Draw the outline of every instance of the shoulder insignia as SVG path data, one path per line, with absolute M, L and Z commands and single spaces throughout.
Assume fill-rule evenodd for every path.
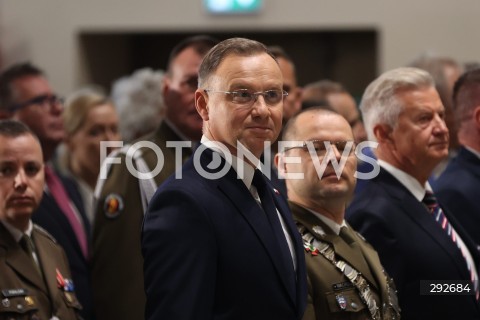
M 105 216 L 110 219 L 112 219 L 118 217 L 121 212 L 124 208 L 124 203 L 122 197 L 119 195 L 114 193 L 110 193 L 112 194 L 107 195 L 104 201 L 104 205 L 103 207 Z
M 56 240 L 50 233 L 40 226 L 36 224 L 33 224 L 34 228 L 35 229 L 45 236 L 47 237 L 56 244 L 57 244 L 57 242 Z

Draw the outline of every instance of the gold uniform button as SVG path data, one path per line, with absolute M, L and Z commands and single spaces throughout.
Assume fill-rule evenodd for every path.
M 34 299 L 33 301 L 32 297 L 28 296 L 25 296 L 25 301 L 28 306 L 30 306 L 34 305 Z

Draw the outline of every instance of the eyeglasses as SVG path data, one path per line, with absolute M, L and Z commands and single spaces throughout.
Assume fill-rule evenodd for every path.
M 322 156 L 326 154 L 328 150 L 334 145 L 338 151 L 338 152 L 343 154 L 344 150 L 348 150 L 349 154 L 353 153 L 355 149 L 355 144 L 353 140 L 345 141 L 332 141 L 314 140 L 309 141 L 304 141 L 302 145 L 285 148 L 284 151 L 285 152 L 293 149 L 300 148 L 307 152 L 309 151 L 309 145 L 311 146 L 310 149 L 315 151 L 317 154 Z
M 258 92 L 254 92 L 248 89 L 243 89 L 232 91 L 215 91 L 207 89 L 203 89 L 207 93 L 222 93 L 230 96 L 233 103 L 244 105 L 249 105 L 257 101 L 259 96 L 263 96 L 266 104 L 270 106 L 274 106 L 278 104 L 282 101 L 284 97 L 288 96 L 288 92 L 281 90 L 270 90 Z
M 55 95 L 42 95 L 35 97 L 22 103 L 10 105 L 9 110 L 10 112 L 14 112 L 23 108 L 27 107 L 31 105 L 35 105 L 44 106 L 48 104 L 50 106 L 55 105 L 59 105 L 59 104 L 63 106 L 64 100 L 62 97 L 59 97 Z

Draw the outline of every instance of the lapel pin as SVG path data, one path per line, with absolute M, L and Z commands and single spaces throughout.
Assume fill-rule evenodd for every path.
M 342 295 L 336 295 L 336 299 L 337 303 L 341 310 L 345 310 L 347 305 L 347 303 L 346 298 Z

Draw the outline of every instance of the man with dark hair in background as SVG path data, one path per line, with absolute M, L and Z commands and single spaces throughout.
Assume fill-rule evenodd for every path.
M 480 250 L 480 203 L 479 199 L 480 179 L 480 69 L 476 69 L 463 74 L 455 85 L 453 99 L 454 110 L 458 125 L 458 140 L 461 146 L 456 157 L 452 159 L 444 172 L 434 184 L 434 189 L 445 206 L 451 210 L 462 225 L 476 243 L 478 249 Z
M 350 93 L 346 90 L 342 84 L 328 80 L 322 80 L 305 85 L 302 95 L 303 102 L 311 103 L 315 102 L 319 105 L 325 103 L 347 120 L 352 128 L 355 140 L 357 144 L 367 139 L 365 130 L 356 102 Z
M 41 144 L 45 165 L 45 175 L 46 185 L 43 197 L 40 205 L 32 217 L 33 222 L 46 229 L 62 246 L 65 251 L 71 267 L 75 291 L 83 307 L 81 313 L 84 318 L 93 319 L 92 295 L 90 281 L 89 258 L 90 254 L 89 250 L 90 228 L 88 220 L 85 214 L 81 198 L 73 182 L 65 177 L 60 176 L 55 171 L 51 162 L 57 147 L 62 141 L 65 135 L 62 116 L 63 106 L 62 99 L 55 94 L 44 74 L 39 68 L 28 63 L 22 63 L 11 66 L 0 75 L 0 117 L 18 120 L 26 124 L 37 136 Z
M 96 316 L 100 319 L 144 319 L 145 297 L 143 279 L 143 262 L 140 245 L 140 232 L 145 210 L 157 187 L 170 175 L 175 171 L 176 162 L 176 148 L 166 146 L 169 141 L 187 143 L 181 149 L 182 155 L 179 163 L 189 158 L 192 153 L 192 144 L 200 140 L 202 132 L 202 120 L 195 108 L 194 96 L 198 81 L 198 70 L 203 57 L 218 41 L 208 36 L 194 36 L 181 41 L 171 52 L 162 85 L 162 89 L 166 112 L 165 119 L 154 133 L 138 139 L 140 143 L 144 141 L 158 147 L 164 155 L 163 166 L 158 174 L 150 179 L 139 179 L 131 173 L 126 165 L 126 158 L 127 147 L 111 156 L 119 158 L 120 163 L 111 165 L 106 180 L 101 174 L 97 183 L 96 196 L 97 201 L 93 233 L 93 250 L 92 271 Z M 134 164 L 136 171 L 151 172 L 163 163 L 157 158 L 156 151 L 149 147 L 139 149 L 134 156 Z
M 282 47 L 274 45 L 266 48 L 275 56 L 283 76 L 283 90 L 287 92 L 288 96 L 284 98 L 283 105 L 283 118 L 282 122 L 285 126 L 289 119 L 299 112 L 301 108 L 302 89 L 298 86 L 297 81 L 296 67 L 292 59 Z M 270 179 L 274 186 L 285 196 L 287 196 L 287 192 L 285 182 L 284 180 L 279 178 L 278 173 L 274 164 L 274 157 L 278 150 L 278 140 L 272 144 L 270 158 L 272 162 L 270 175 Z M 280 133 L 279 138 L 283 135 Z
M 269 46 L 268 49 L 276 58 L 283 76 L 283 88 L 289 95 L 284 99 L 283 108 L 283 122 L 284 124 L 292 117 L 299 112 L 301 108 L 302 90 L 298 85 L 297 81 L 296 68 L 294 62 L 291 58 L 285 51 L 282 47 L 278 46 Z

